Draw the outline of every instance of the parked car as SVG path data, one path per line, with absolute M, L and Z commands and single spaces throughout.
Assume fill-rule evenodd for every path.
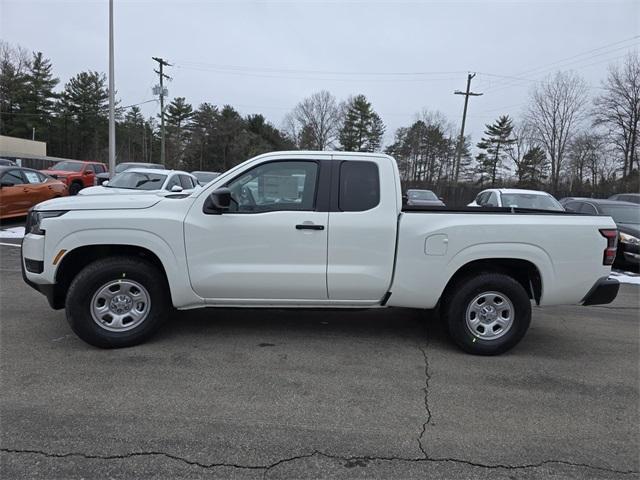
M 202 186 L 206 185 L 208 183 L 219 176 L 220 174 L 219 172 L 199 171 L 192 171 L 194 172 L 190 172 L 197 178 L 199 184 Z
M 164 169 L 165 169 L 164 165 L 160 164 L 153 163 L 139 162 L 124 162 L 116 165 L 113 173 L 107 172 L 96 174 L 94 181 L 94 185 L 101 185 L 103 181 L 107 181 L 114 175 L 132 168 Z
M 0 166 L 0 219 L 5 219 L 23 216 L 27 215 L 28 210 L 35 205 L 46 200 L 67 195 L 67 186 L 63 183 L 36 170 L 13 166 Z
M 599 199 L 570 197 L 562 200 L 561 201 L 567 211 L 576 212 L 592 215 L 606 215 L 612 217 L 618 229 L 618 245 L 615 263 L 620 266 L 630 266 L 637 268 L 640 264 L 640 207 L 636 203 Z
M 413 206 L 445 206 L 445 204 L 433 191 L 429 190 L 413 189 L 409 189 L 406 193 L 406 204 Z
M 69 195 L 75 195 L 81 190 L 86 187 L 90 187 L 94 185 L 94 179 L 96 174 L 104 173 L 108 171 L 105 164 L 98 162 L 70 160 L 65 160 L 57 163 L 48 169 L 40 170 L 44 173 L 60 180 L 68 186 Z
M 8 159 L 4 158 L 0 158 L 0 166 L 17 166 L 17 164 L 15 161 Z
M 564 210 L 562 205 L 551 195 L 543 191 L 516 189 L 499 188 L 497 189 L 488 189 L 479 193 L 474 201 L 467 205 L 470 207 L 508 207 L 560 211 Z
M 365 308 L 404 307 L 429 310 L 439 306 L 454 341 L 465 351 L 477 354 L 499 354 L 518 344 L 530 325 L 532 300 L 541 305 L 610 303 L 618 293 L 619 283 L 609 277 L 615 252 L 616 226 L 611 218 L 552 211 L 542 212 L 517 209 L 498 211 L 474 210 L 470 212 L 403 208 L 398 170 L 393 158 L 384 154 L 348 152 L 275 152 L 261 155 L 230 169 L 190 196 L 143 194 L 136 195 L 92 196 L 52 200 L 39 205 L 28 218 L 22 253 L 26 283 L 45 294 L 53 308 L 66 308 L 66 316 L 73 331 L 89 344 L 109 348 L 131 346 L 148 339 L 172 310 L 208 307 L 300 307 Z
M 184 171 L 172 170 L 141 168 L 137 167 L 128 169 L 115 175 L 111 180 L 103 182 L 103 185 L 86 188 L 81 191 L 80 195 L 112 194 L 125 193 L 158 192 L 178 192 L 191 193 L 197 187 L 199 188 L 197 180 L 194 176 Z
M 609 196 L 609 200 L 624 201 L 633 203 L 640 204 L 640 193 L 623 193 L 621 194 L 615 194 L 610 197 Z

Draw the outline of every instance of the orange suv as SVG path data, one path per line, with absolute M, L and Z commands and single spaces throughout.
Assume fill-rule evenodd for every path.
M 103 163 L 88 161 L 66 160 L 57 163 L 50 168 L 42 171 L 44 173 L 60 180 L 68 186 L 69 195 L 76 195 L 82 188 L 94 185 L 94 179 L 96 174 L 108 172 L 107 166 Z

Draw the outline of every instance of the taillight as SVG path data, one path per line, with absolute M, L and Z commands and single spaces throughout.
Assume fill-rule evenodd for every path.
M 607 247 L 604 251 L 603 258 L 603 265 L 612 265 L 614 261 L 616 256 L 618 235 L 617 229 L 599 229 L 601 235 L 607 239 Z

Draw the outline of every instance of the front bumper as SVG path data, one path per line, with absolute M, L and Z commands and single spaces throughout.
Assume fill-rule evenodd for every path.
M 24 281 L 28 285 L 44 295 L 52 309 L 59 309 L 64 308 L 64 301 L 60 297 L 56 284 L 39 284 L 32 281 L 27 278 L 25 267 L 25 262 L 21 245 L 21 252 L 20 259 L 22 275 Z
M 619 283 L 617 280 L 605 277 L 598 280 L 583 299 L 582 305 L 586 306 L 593 305 L 609 304 L 615 299 L 619 290 Z

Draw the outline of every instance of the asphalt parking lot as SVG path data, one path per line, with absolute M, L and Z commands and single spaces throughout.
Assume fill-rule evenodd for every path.
M 637 478 L 639 474 L 639 286 L 624 285 L 614 305 L 597 307 L 560 307 L 536 309 L 530 333 L 514 351 L 499 357 L 475 357 L 461 353 L 448 342 L 437 320 L 412 310 L 357 311 L 209 310 L 176 313 L 156 338 L 140 347 L 108 351 L 89 347 L 72 334 L 61 311 L 50 310 L 44 298 L 21 282 L 18 247 L 0 246 L 1 441 L 2 478 L 516 478 Z

